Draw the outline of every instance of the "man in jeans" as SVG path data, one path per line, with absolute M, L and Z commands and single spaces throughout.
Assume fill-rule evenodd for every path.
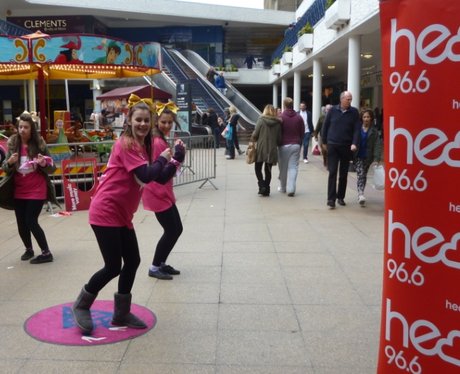
M 352 157 L 352 153 L 357 150 L 359 142 L 360 127 L 361 127 L 358 110 L 351 106 L 352 95 L 349 91 L 345 91 L 340 94 L 340 104 L 332 107 L 327 114 L 325 118 L 321 133 L 323 144 L 327 144 L 329 178 L 328 179 L 328 189 L 327 204 L 331 209 L 335 208 L 336 198 L 339 205 L 345 206 L 346 204 L 344 200 L 346 191 L 349 164 Z M 339 169 L 339 174 L 338 189 L 337 186 L 337 172 Z
M 307 111 L 307 107 L 305 101 L 301 101 L 299 109 L 300 109 L 298 113 L 299 113 L 303 120 L 304 124 L 305 131 L 303 141 L 303 161 L 304 163 L 308 163 L 308 150 L 311 136 L 314 130 L 312 120 L 312 115 L 310 111 Z

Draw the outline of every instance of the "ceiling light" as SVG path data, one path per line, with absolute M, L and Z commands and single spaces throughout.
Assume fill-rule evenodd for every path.
M 332 70 L 336 68 L 336 66 L 331 64 L 332 65 L 327 65 L 327 68 L 330 70 Z
M 361 56 L 363 58 L 367 59 L 371 59 L 373 56 L 374 55 L 370 52 L 364 52 L 366 53 L 362 53 Z

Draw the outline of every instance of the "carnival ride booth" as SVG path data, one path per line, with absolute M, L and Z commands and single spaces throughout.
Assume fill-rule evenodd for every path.
M 95 35 L 75 34 L 47 35 L 38 31 L 32 34 L 19 37 L 15 36 L 0 35 L 0 80 L 17 80 L 38 81 L 38 109 L 40 116 L 40 132 L 49 144 L 50 152 L 59 170 L 54 174 L 61 181 L 63 193 L 71 192 L 69 207 L 66 200 L 66 210 L 87 209 L 83 202 L 89 203 L 89 196 L 78 195 L 80 186 L 77 176 L 92 180 L 90 188 L 84 186 L 83 190 L 94 189 L 98 182 L 97 177 L 105 168 L 105 164 L 95 162 L 104 145 L 103 153 L 109 153 L 113 140 L 113 134 L 101 133 L 94 134 L 88 133 L 77 123 L 71 123 L 70 113 L 65 110 L 51 116 L 49 104 L 50 81 L 65 80 L 84 80 L 130 78 L 155 75 L 161 71 L 161 44 L 152 42 L 134 43 Z M 97 144 L 94 135 L 103 140 L 110 138 L 106 144 Z M 53 127 L 45 118 L 54 119 Z M 30 90 L 35 90 L 35 84 L 29 84 Z M 79 154 L 78 149 L 83 150 L 83 154 Z
M 118 134 L 122 131 L 125 117 L 128 111 L 127 105 L 129 96 L 133 94 L 143 98 L 150 98 L 154 101 L 166 102 L 173 97 L 172 95 L 155 87 L 148 85 L 140 85 L 138 86 L 122 87 L 114 89 L 96 97 L 96 99 L 101 101 L 101 106 L 102 112 L 105 118 L 107 128 L 112 128 L 115 133 Z

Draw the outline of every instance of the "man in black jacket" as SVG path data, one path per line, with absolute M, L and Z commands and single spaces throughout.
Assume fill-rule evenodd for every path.
M 335 208 L 335 204 L 336 198 L 339 205 L 346 205 L 344 201 L 346 190 L 349 164 L 352 158 L 353 152 L 357 150 L 359 142 L 360 126 L 359 113 L 357 109 L 351 106 L 352 94 L 348 91 L 343 91 L 340 96 L 340 104 L 332 107 L 326 116 L 321 133 L 323 144 L 327 144 L 328 158 L 328 172 L 329 170 L 327 204 L 331 209 Z M 337 186 L 337 172 L 339 169 L 339 174 L 338 189 Z

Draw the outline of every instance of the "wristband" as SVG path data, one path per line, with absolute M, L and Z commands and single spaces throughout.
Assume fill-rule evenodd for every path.
M 173 158 L 170 160 L 170 164 L 171 163 L 177 167 L 178 167 L 182 164 L 180 162 Z

